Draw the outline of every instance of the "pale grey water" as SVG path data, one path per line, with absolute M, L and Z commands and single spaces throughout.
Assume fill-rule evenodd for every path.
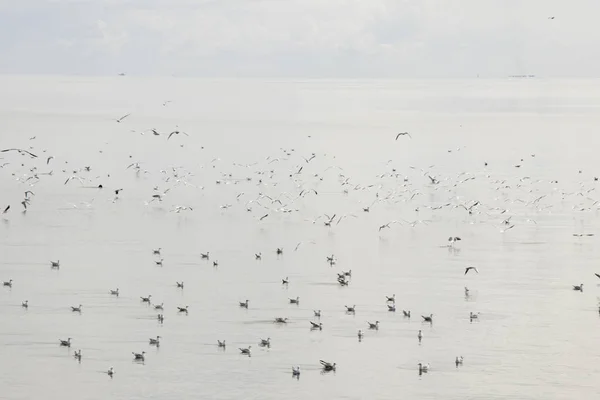
M 35 160 L 12 153 L 0 153 L 0 188 L 0 206 L 13 205 L 0 224 L 0 281 L 14 280 L 13 289 L 0 287 L 0 397 L 8 399 L 170 399 L 193 398 L 229 399 L 334 398 L 554 399 L 595 398 L 600 368 L 597 262 L 597 237 L 573 238 L 575 232 L 598 232 L 598 207 L 578 212 L 600 198 L 593 177 L 598 175 L 600 81 L 488 80 L 454 81 L 253 81 L 132 78 L 0 77 L 0 147 L 29 147 L 41 157 Z M 254 203 L 249 213 L 243 205 L 261 192 L 276 198 L 284 191 L 296 198 L 299 185 L 319 191 L 291 203 L 292 214 L 272 211 L 264 221 L 256 220 L 267 212 Z M 356 214 L 329 228 L 307 221 L 325 213 Z M 469 217 L 463 208 L 427 209 L 447 203 L 457 204 L 480 200 L 482 214 Z M 165 325 L 158 325 L 155 311 L 138 300 L 146 294 L 165 304 Z M 78 181 L 62 184 L 72 171 L 88 165 L 86 186 L 104 185 L 104 190 L 82 188 Z M 177 166 L 194 174 L 178 185 L 159 170 Z M 166 138 L 132 132 L 155 128 L 164 133 L 177 126 L 191 135 Z M 432 221 L 427 225 L 396 225 L 378 234 L 380 224 L 398 219 Z M 355 333 L 377 319 L 382 327 L 359 343 Z M 322 309 L 323 331 L 309 331 L 312 309 Z M 337 373 L 320 374 L 319 358 L 338 363 Z M 337 286 L 335 273 L 353 269 L 349 287 Z M 162 203 L 150 202 L 154 186 L 171 189 Z M 463 237 L 455 252 L 441 247 L 451 234 Z M 28 188 L 36 193 L 25 215 L 19 203 Z M 396 293 L 398 313 L 386 312 L 385 296 Z M 164 267 L 155 267 L 151 248 L 163 247 Z M 394 191 L 396 195 L 363 213 L 361 207 Z M 441 183 L 435 187 L 418 169 L 430 167 Z M 148 353 L 145 365 L 132 363 L 131 351 Z M 516 227 L 502 234 L 498 225 L 509 215 Z M 431 364 L 431 372 L 419 377 L 416 363 L 422 361 Z M 58 338 L 73 337 L 72 350 L 58 347 Z M 24 183 L 34 166 L 41 172 L 55 171 Z M 190 205 L 195 210 L 177 214 L 169 211 L 176 205 Z M 148 337 L 163 336 L 160 349 L 148 346 Z M 236 348 L 253 345 L 252 358 L 241 356 Z M 545 194 L 540 211 L 525 203 Z M 271 322 L 275 316 L 290 317 L 290 323 L 279 327 Z M 453 187 L 462 171 L 477 177 Z M 420 315 L 434 313 L 434 325 L 421 324 Z M 258 348 L 260 338 L 271 337 L 271 349 Z M 302 367 L 299 381 L 291 378 L 291 365 Z M 356 316 L 344 314 L 344 305 L 357 304 Z M 177 315 L 175 306 L 190 305 L 189 315 Z M 476 265 L 481 273 L 463 275 L 466 265 Z M 469 311 L 481 312 L 480 322 L 469 323 Z M 414 136 L 394 141 L 395 133 L 407 130 Z M 335 253 L 338 264 L 330 268 L 324 257 Z M 137 160 L 146 174 L 125 168 Z M 51 271 L 48 260 L 60 259 L 61 269 Z M 227 351 L 217 349 L 216 339 L 227 339 Z M 117 371 L 113 380 L 102 373 L 112 365 Z M 80 365 L 71 355 L 78 348 L 84 353 Z M 585 283 L 583 294 L 571 290 L 571 284 Z M 68 307 L 82 303 L 83 314 L 72 313 Z M 395 168 L 400 177 L 376 177 Z M 410 201 L 406 188 L 424 193 Z M 453 360 L 463 354 L 464 366 L 456 369 Z M 124 188 L 119 200 L 112 203 L 115 188 Z M 211 252 L 211 262 L 200 260 L 200 252 Z M 117 286 L 122 292 L 118 299 L 107 293 Z M 288 297 L 300 297 L 300 306 L 288 304 Z M 402 317 L 401 309 L 413 310 L 411 320 Z M 110 120 L 132 112 L 120 125 Z M 315 152 L 317 157 L 307 165 L 302 158 Z M 471 288 L 472 296 L 465 300 L 463 286 Z M 417 330 L 423 329 L 424 341 L 418 345 Z M 279 282 L 287 275 L 291 282 L 286 288 Z M 249 298 L 249 311 L 237 306 Z M 303 164 L 302 174 L 289 178 Z M 174 285 L 185 280 L 183 292 Z M 28 311 L 19 305 L 28 298 Z M 256 175 L 273 168 L 275 174 Z

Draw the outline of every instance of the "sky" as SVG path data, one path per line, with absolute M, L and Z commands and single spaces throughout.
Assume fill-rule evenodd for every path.
M 517 74 L 532 74 L 545 77 L 600 77 L 600 25 L 595 21 L 600 12 L 600 0 L 221 0 L 0 0 L 0 73 L 13 74 L 115 75 L 122 72 L 131 75 L 226 77 L 399 78 L 430 77 L 504 77 Z

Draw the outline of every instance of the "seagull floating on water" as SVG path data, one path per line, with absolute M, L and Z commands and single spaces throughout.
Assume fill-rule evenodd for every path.
M 583 283 L 579 284 L 581 285 L 573 285 L 573 290 L 583 292 Z
M 72 312 L 77 312 L 81 313 L 82 309 L 82 305 L 80 303 L 78 307 L 75 307 L 71 306 Z
M 132 352 L 133 356 L 134 356 L 134 360 L 139 361 L 145 361 L 145 351 L 144 351 L 140 353 L 138 353 Z
M 110 294 L 113 295 L 117 296 L 118 298 L 119 294 L 119 288 L 116 288 L 116 290 L 110 290 Z
M 321 360 L 320 361 L 321 365 L 322 365 L 324 370 L 327 371 L 335 371 L 336 369 L 336 363 L 331 363 Z
M 379 325 L 379 321 L 377 321 L 374 323 L 369 322 L 367 321 L 368 326 L 369 324 L 369 329 L 378 330 Z
M 160 340 L 161 336 L 157 336 L 154 340 L 154 338 L 150 338 L 149 340 L 149 344 L 159 346 L 160 342 Z
M 150 303 L 151 301 L 151 297 L 153 296 L 149 295 L 146 297 L 140 297 L 141 301 L 143 302 Z
M 432 323 L 433 315 L 434 314 L 430 314 L 430 316 L 423 316 L 422 314 L 423 322 L 428 322 Z
M 239 348 L 239 349 L 241 353 L 242 354 L 250 356 L 251 354 L 251 347 L 253 346 L 248 346 L 248 348 Z
M 244 301 L 246 302 L 239 302 L 239 305 L 240 307 L 248 309 L 249 301 L 249 300 Z
M 71 345 L 71 339 L 70 337 L 66 340 L 59 339 L 60 346 L 66 347 L 70 347 Z

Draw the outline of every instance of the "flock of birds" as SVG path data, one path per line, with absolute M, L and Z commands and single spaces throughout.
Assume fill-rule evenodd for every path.
M 573 211 L 599 210 L 600 200 L 592 197 L 596 188 L 591 185 L 599 179 L 581 180 L 578 189 L 570 192 L 562 190 L 556 181 L 546 182 L 523 175 L 514 179 L 495 178 L 486 170 L 488 163 L 484 163 L 479 173 L 463 172 L 454 177 L 434 173 L 434 165 L 423 169 L 410 166 L 411 176 L 402 174 L 394 168 L 392 160 L 381 164 L 382 171 L 375 178 L 375 182 L 363 183 L 354 181 L 331 155 L 316 153 L 298 155 L 294 149 L 282 149 L 276 153 L 249 164 L 224 165 L 219 158 L 214 158 L 202 168 L 220 169 L 219 176 L 212 184 L 215 188 L 226 185 L 236 185 L 241 188 L 233 198 L 213 211 L 224 213 L 233 208 L 241 209 L 260 224 L 274 214 L 285 215 L 303 214 L 300 201 L 310 196 L 320 196 L 322 182 L 329 182 L 337 193 L 348 196 L 355 193 L 361 199 L 353 212 L 328 214 L 322 213 L 299 221 L 308 224 L 322 224 L 323 229 L 337 229 L 347 218 L 358 218 L 372 212 L 373 208 L 384 205 L 407 204 L 413 209 L 417 218 L 413 220 L 380 221 L 373 230 L 381 236 L 398 225 L 413 229 L 420 225 L 429 226 L 434 218 L 422 219 L 418 216 L 426 211 L 430 217 L 443 210 L 458 210 L 469 223 L 489 223 L 503 235 L 521 224 L 537 224 L 532 215 L 551 212 L 554 205 L 551 199 L 574 199 Z M 38 151 L 47 152 L 32 145 L 27 148 L 7 148 L 0 151 L 3 156 L 2 173 L 12 169 L 11 178 L 24 187 L 21 203 L 23 216 L 35 211 L 34 188 L 41 180 L 52 179 L 62 172 L 61 185 L 69 185 L 76 181 L 82 186 L 112 191 L 111 202 L 117 204 L 125 188 L 112 187 L 90 173 L 98 167 L 86 166 L 67 168 L 68 160 L 63 160 L 65 167 L 52 167 L 58 160 L 50 155 L 43 157 Z M 173 166 L 157 171 L 146 170 L 141 160 L 123 165 L 123 174 L 133 170 L 136 175 L 157 173 L 163 183 L 162 187 L 155 186 L 143 204 L 149 206 L 166 202 L 176 188 L 187 188 L 199 192 L 211 183 L 203 182 L 203 186 L 194 181 L 195 173 L 185 168 Z M 464 199 L 456 194 L 457 189 L 467 186 L 474 179 L 487 181 L 498 195 L 493 201 L 486 202 L 482 199 Z M 139 296 L 139 301 L 152 307 L 160 324 L 165 322 L 164 303 L 154 304 L 151 294 Z M 436 204 L 417 201 L 428 191 L 444 193 L 447 200 Z M 367 321 L 364 328 L 355 333 L 358 341 L 364 340 L 366 332 L 380 330 L 380 321 Z M 167 142 L 178 135 L 190 136 L 177 128 L 164 134 L 153 128 L 139 133 L 151 132 L 155 137 L 166 137 Z M 311 330 L 323 330 L 322 310 L 313 310 L 313 320 L 309 321 Z M 198 205 L 172 203 L 170 211 L 177 214 L 194 211 Z M 439 246 L 457 252 L 461 237 L 452 235 Z M 351 284 L 352 270 L 337 274 L 337 285 L 346 286 Z M 337 371 L 338 365 L 335 361 L 318 360 L 320 368 L 325 372 Z M 332 164 L 323 170 L 311 170 L 313 160 L 321 158 Z M 395 295 L 385 297 L 385 305 L 390 313 L 397 312 Z M 415 360 L 416 369 L 420 375 L 432 370 L 428 362 Z M 156 258 L 155 264 L 159 267 L 163 266 L 162 248 L 148 249 Z M 390 137 L 390 141 L 413 140 L 410 132 L 400 132 Z M 199 254 L 199 259 L 211 262 L 215 268 L 220 263 L 208 252 Z M 146 362 L 146 351 L 134 351 L 131 358 L 137 362 Z M 512 213 L 506 206 L 490 204 L 512 204 L 525 210 L 527 214 Z M 434 314 L 423 313 L 420 317 L 422 324 L 434 324 Z M 340 305 L 340 311 L 355 315 L 358 305 Z M 15 204 L 7 204 L 2 210 L 2 218 L 9 219 Z M 462 275 L 479 274 L 480 270 L 476 266 L 466 265 Z M 58 341 L 58 346 L 70 348 L 76 339 L 69 337 Z M 315 242 L 308 238 L 294 245 L 294 252 Z M 273 324 L 287 324 L 289 320 L 286 316 L 273 316 Z M 240 355 L 252 356 L 252 345 L 238 348 Z M 160 346 L 162 337 L 158 335 L 147 340 L 150 346 Z M 179 305 L 173 311 L 186 315 L 190 312 L 188 305 Z M 336 265 L 338 259 L 332 253 L 325 258 L 330 267 Z M 85 359 L 84 350 L 79 349 L 72 354 L 80 362 Z M 119 124 L 124 124 L 132 118 L 130 113 L 114 120 Z M 227 349 L 226 339 L 215 339 L 215 347 Z M 480 320 L 480 313 L 471 312 L 466 317 L 471 322 Z M 19 283 L 9 279 L 3 282 L 4 288 L 11 289 Z M 290 371 L 293 377 L 300 377 L 300 366 L 293 365 Z M 120 297 L 119 288 L 107 289 L 106 295 Z M 271 347 L 271 338 L 260 339 L 258 346 Z M 71 305 L 71 312 L 83 313 L 84 305 Z M 458 354 L 453 361 L 456 367 L 462 366 L 464 359 Z M 572 236 L 580 237 L 593 236 L 593 232 L 575 232 Z M 51 269 L 61 269 L 60 259 L 49 263 Z M 422 329 L 414 332 L 419 345 L 423 339 Z M 525 156 L 513 165 L 517 171 L 526 161 Z M 239 301 L 239 307 L 249 309 L 250 300 Z M 111 366 L 104 372 L 111 378 L 117 373 Z M 93 201 L 71 206 L 92 208 Z M 573 285 L 573 290 L 583 292 L 584 283 Z M 288 304 L 300 304 L 300 297 L 291 297 Z M 404 318 L 411 319 L 411 310 L 401 310 Z M 281 285 L 289 285 L 291 281 L 287 276 L 281 278 Z M 174 287 L 184 290 L 184 282 L 176 281 Z M 22 308 L 36 307 L 23 299 Z M 260 251 L 253 255 L 257 261 L 264 257 Z M 284 254 L 284 249 L 280 247 L 273 251 L 278 255 Z M 286 180 L 290 190 L 280 190 Z M 464 286 L 464 295 L 469 297 L 469 288 Z M 277 168 L 285 163 L 290 166 Z

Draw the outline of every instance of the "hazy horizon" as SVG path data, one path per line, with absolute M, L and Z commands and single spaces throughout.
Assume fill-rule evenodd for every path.
M 481 77 L 502 78 L 509 75 L 532 74 L 542 77 L 587 78 L 600 77 L 600 51 L 595 45 L 600 37 L 600 30 L 594 29 L 600 3 L 584 0 L 569 4 L 557 0 L 543 1 L 462 0 L 450 3 L 441 0 L 403 1 L 383 0 L 361 1 L 340 0 L 325 2 L 313 0 L 293 1 L 257 0 L 200 1 L 180 0 L 32 0 L 19 3 L 0 2 L 0 50 L 4 56 L 0 61 L 0 74 L 30 74 L 112 76 L 122 72 L 131 75 L 210 77 L 410 78 L 464 78 Z

